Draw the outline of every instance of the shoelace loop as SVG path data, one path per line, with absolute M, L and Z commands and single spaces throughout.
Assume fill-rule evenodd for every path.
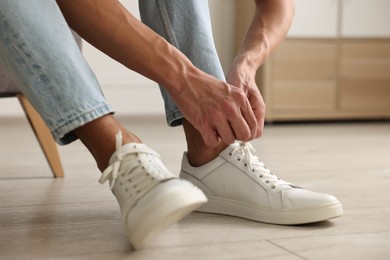
M 110 185 L 111 191 L 113 188 L 116 180 L 118 176 L 119 169 L 123 158 L 122 147 L 122 134 L 120 130 L 116 135 L 116 142 L 115 161 L 108 166 L 103 172 L 101 177 L 98 181 L 102 184 L 105 183 L 110 177 L 112 181 Z
M 258 158 L 255 154 L 256 151 L 250 143 L 240 141 L 238 145 L 234 148 L 230 154 L 230 155 L 237 154 L 239 155 L 238 159 L 240 160 L 242 159 L 244 164 L 248 169 L 249 171 L 254 172 L 259 172 L 258 178 L 264 179 L 264 183 L 270 184 L 273 189 L 279 184 L 280 179 L 276 176 L 272 174 L 270 170 L 268 170 L 264 164 Z
M 172 178 L 171 174 L 165 167 L 161 161 L 160 156 L 156 152 L 141 145 L 139 146 L 135 144 L 132 150 L 129 152 L 128 148 L 123 148 L 122 143 L 122 133 L 118 132 L 116 135 L 116 150 L 113 156 L 114 160 L 111 159 L 110 165 L 104 170 L 99 181 L 102 184 L 109 180 L 110 180 L 110 187 L 112 191 L 120 173 L 125 178 L 123 183 L 132 182 L 132 188 L 143 189 L 148 186 L 152 186 L 156 183 L 163 179 Z M 124 159 L 134 168 L 124 176 L 119 170 Z M 147 174 L 150 180 L 145 182 L 145 178 L 138 178 L 141 173 Z M 128 158 L 129 153 L 140 153 L 143 155 L 139 155 L 131 159 Z M 143 165 L 141 162 L 140 156 L 145 160 L 149 161 L 148 166 Z M 140 184 L 141 181 L 144 184 Z

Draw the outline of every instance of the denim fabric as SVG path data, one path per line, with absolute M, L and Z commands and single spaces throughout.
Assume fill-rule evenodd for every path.
M 20 89 L 27 97 L 42 117 L 51 131 L 56 141 L 60 144 L 66 144 L 78 139 L 71 133 L 74 129 L 103 115 L 112 112 L 110 105 L 106 102 L 96 78 L 83 58 L 71 32 L 56 2 L 52 0 L 0 0 L 0 61 L 9 71 L 19 83 Z
M 144 23 L 160 35 L 186 55 L 196 67 L 213 76 L 222 80 L 226 80 L 216 50 L 212 34 L 208 2 L 207 0 L 139 0 L 139 5 L 142 23 Z M 159 86 L 164 99 L 167 121 L 170 126 L 176 126 L 181 124 L 182 114 L 175 103 L 162 85 Z
M 67 24 L 58 6 L 54 0 L 0 0 L 0 61 L 19 82 L 20 88 L 42 117 L 51 131 L 56 141 L 60 144 L 68 144 L 78 138 L 71 131 L 93 120 L 114 111 L 105 99 L 95 76 L 82 56 Z M 143 22 L 179 49 L 200 69 L 220 79 L 225 79 L 213 41 L 207 0 L 139 0 L 140 11 Z M 183 116 L 168 93 L 160 86 L 165 105 L 168 124 L 172 126 L 179 125 Z

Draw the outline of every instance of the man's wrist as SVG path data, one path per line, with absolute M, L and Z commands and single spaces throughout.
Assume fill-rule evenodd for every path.
M 166 86 L 166 90 L 174 97 L 180 95 L 187 90 L 196 82 L 197 82 L 205 77 L 203 74 L 206 74 L 197 68 L 188 60 L 184 60 L 171 68 L 164 78 L 165 84 L 163 83 L 164 86 Z
M 253 41 L 250 45 L 252 46 L 246 46 L 240 50 L 235 61 L 235 63 L 247 68 L 250 68 L 255 71 L 264 63 L 267 57 L 269 52 L 269 48 L 267 43 L 265 42 L 267 41 L 260 41 L 262 42 L 258 42 L 254 43 Z
M 256 75 L 257 70 L 259 66 L 257 61 L 252 58 L 248 55 L 240 55 L 236 57 L 232 65 L 231 70 L 235 70 L 237 72 L 245 72 L 245 74 L 252 76 Z

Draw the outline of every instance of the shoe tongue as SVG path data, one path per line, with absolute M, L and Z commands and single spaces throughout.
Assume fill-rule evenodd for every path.
M 123 157 L 125 154 L 128 159 L 131 154 L 135 154 L 132 156 L 136 156 L 136 153 L 141 153 L 139 152 L 148 153 L 153 153 L 153 150 L 148 147 L 147 145 L 139 143 L 128 143 L 123 145 L 122 146 L 120 150 L 121 151 L 115 151 L 110 158 L 109 163 L 110 164 L 116 160 L 117 160 L 118 156 L 121 156 L 117 153 L 120 153 Z
M 234 142 L 223 150 L 222 151 L 220 154 L 222 155 L 223 154 L 230 154 L 232 151 L 233 150 L 240 145 L 239 144 L 238 142 Z
M 228 146 L 225 150 L 229 150 L 234 149 L 239 146 L 240 146 L 240 143 L 237 141 Z

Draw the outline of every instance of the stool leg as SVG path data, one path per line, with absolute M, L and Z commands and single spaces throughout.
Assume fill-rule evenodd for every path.
M 51 134 L 44 121 L 32 106 L 25 96 L 19 93 L 17 96 L 20 103 L 33 130 L 35 135 L 46 158 L 53 173 L 54 177 L 63 177 L 64 173 L 58 150 L 55 142 Z

